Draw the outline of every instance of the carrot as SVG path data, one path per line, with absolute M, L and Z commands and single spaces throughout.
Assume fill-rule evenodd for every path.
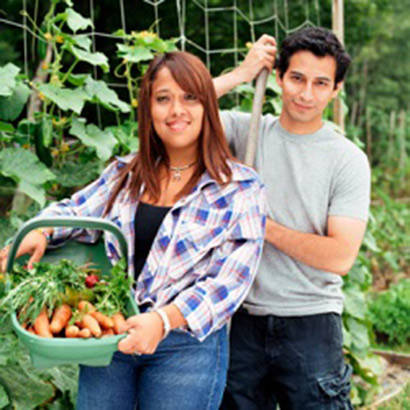
M 77 326 L 73 325 L 69 326 L 67 326 L 65 330 L 65 336 L 68 338 L 74 338 L 79 337 L 79 334 L 80 330 Z
M 96 337 L 100 337 L 102 334 L 102 332 L 97 320 L 92 316 L 89 314 L 85 314 L 82 320 L 82 328 L 87 328 L 90 330 L 92 335 Z
M 37 335 L 41 336 L 42 337 L 48 337 L 52 339 L 53 335 L 50 330 L 50 325 L 46 307 L 44 308 L 36 319 L 34 323 L 34 329 Z
M 111 327 L 110 329 L 107 329 L 103 331 L 102 335 L 103 337 L 115 335 L 114 331 Z
M 112 318 L 114 322 L 114 330 L 116 334 L 118 334 L 122 333 L 121 331 L 122 327 L 126 324 L 124 316 L 120 312 L 113 315 Z
M 60 306 L 54 311 L 54 314 L 51 322 L 50 329 L 53 334 L 56 334 L 60 332 L 68 323 L 72 315 L 72 311 L 70 306 L 66 304 L 64 304 Z
M 114 323 L 113 319 L 97 311 L 92 311 L 94 312 L 89 313 L 98 321 L 99 325 L 105 329 L 109 329 L 114 327 Z
M 27 331 L 32 334 L 36 334 L 36 333 L 32 326 L 31 326 L 27 328 Z
M 89 313 L 94 311 L 96 310 L 94 306 L 89 302 L 85 300 L 83 300 L 78 303 L 78 308 L 80 311 L 84 311 L 85 313 Z
M 86 328 L 84 328 L 79 331 L 78 337 L 83 338 L 89 338 L 91 337 L 91 333 L 90 329 Z

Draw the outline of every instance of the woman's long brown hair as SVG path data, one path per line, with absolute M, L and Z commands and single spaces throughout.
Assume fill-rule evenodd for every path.
M 210 73 L 200 59 L 188 52 L 171 52 L 156 56 L 150 64 L 142 80 L 139 97 L 138 112 L 138 132 L 140 144 L 139 151 L 128 165 L 122 168 L 118 176 L 118 180 L 108 201 L 104 214 L 109 212 L 117 196 L 126 183 L 128 175 L 132 175 L 132 180 L 130 184 L 130 197 L 137 199 L 142 185 L 154 203 L 158 201 L 160 196 L 160 182 L 158 166 L 161 162 L 169 169 L 169 160 L 165 147 L 155 131 L 152 120 L 150 106 L 152 85 L 159 70 L 165 67 L 169 69 L 174 79 L 185 92 L 195 95 L 204 107 L 204 113 L 198 147 L 198 165 L 194 173 L 183 189 L 177 194 L 177 198 L 187 195 L 195 185 L 205 170 L 220 184 L 231 181 L 232 173 L 227 161 L 233 158 L 228 147 L 220 120 L 218 110 L 217 98 Z

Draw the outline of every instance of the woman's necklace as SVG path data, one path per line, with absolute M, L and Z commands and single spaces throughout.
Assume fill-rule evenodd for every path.
M 173 173 L 173 179 L 177 181 L 181 180 L 181 172 L 186 170 L 188 169 L 197 163 L 197 161 L 196 161 L 187 165 L 179 167 L 173 166 L 169 166 L 169 168 Z

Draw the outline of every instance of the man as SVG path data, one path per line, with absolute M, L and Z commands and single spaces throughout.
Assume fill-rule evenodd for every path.
M 333 33 L 322 28 L 305 28 L 291 35 L 284 40 L 276 67 L 276 80 L 282 91 L 282 110 L 278 119 L 268 114 L 261 118 L 255 167 L 262 177 L 267 188 L 269 213 L 263 256 L 255 282 L 242 307 L 233 318 L 231 330 L 231 360 L 222 409 L 274 409 L 278 403 L 281 409 L 352 409 L 349 397 L 351 369 L 343 360 L 341 314 L 343 309 L 342 276 L 348 273 L 356 258 L 365 232 L 370 197 L 370 171 L 366 155 L 321 118 L 328 103 L 340 92 L 351 59 Z M 230 73 L 215 79 L 216 92 L 221 95 L 241 82 L 251 80 L 264 66 L 271 69 L 276 51 L 276 43 L 273 37 L 264 35 L 252 48 L 242 65 Z M 250 115 L 237 112 L 222 112 L 221 117 L 233 152 L 240 160 L 245 157 Z

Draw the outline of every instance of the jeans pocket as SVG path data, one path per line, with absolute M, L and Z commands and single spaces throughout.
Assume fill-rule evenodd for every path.
M 343 371 L 339 374 L 334 374 L 318 378 L 317 380 L 320 390 L 323 395 L 325 400 L 329 405 L 329 410 L 354 410 L 350 401 L 350 380 L 352 372 L 352 366 L 345 364 Z

